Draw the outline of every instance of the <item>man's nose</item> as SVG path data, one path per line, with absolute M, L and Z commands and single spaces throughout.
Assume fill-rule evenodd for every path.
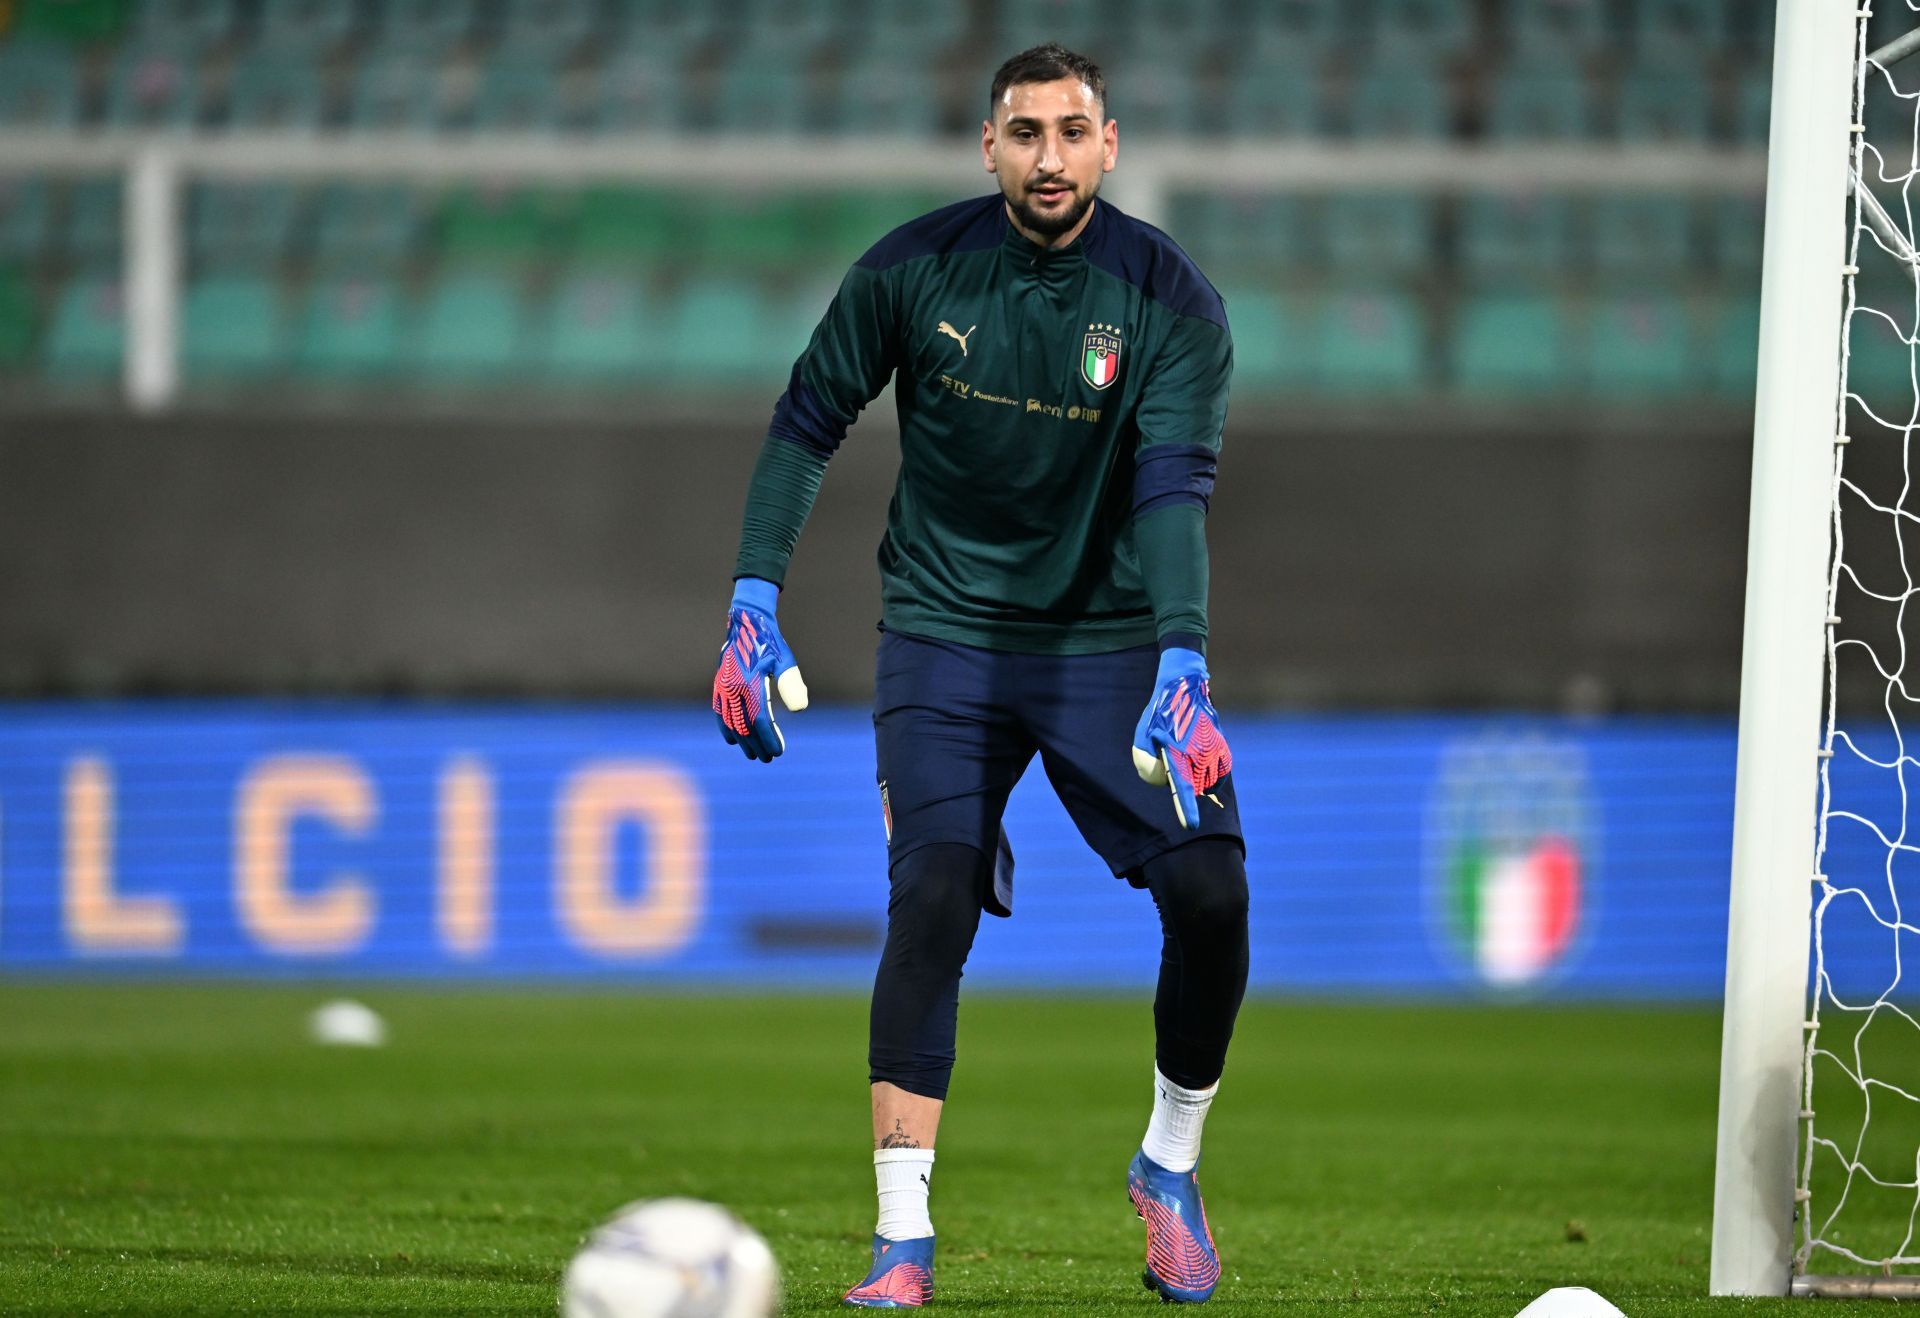
M 1063 158 L 1059 149 L 1059 138 L 1049 135 L 1044 140 L 1043 152 L 1039 163 L 1042 170 L 1049 174 L 1059 171 L 1063 165 Z

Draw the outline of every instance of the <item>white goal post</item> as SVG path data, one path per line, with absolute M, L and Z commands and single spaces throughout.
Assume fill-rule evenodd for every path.
M 1715 1295 L 1920 1294 L 1905 1278 L 1845 1278 L 1824 1289 L 1793 1277 L 1796 1216 L 1809 1210 L 1795 1173 L 1802 1108 L 1808 990 L 1821 756 L 1831 754 L 1821 736 L 1829 603 L 1837 452 L 1847 442 L 1842 339 L 1847 290 L 1849 177 L 1862 125 L 1855 120 L 1867 11 L 1850 0 L 1780 0 L 1777 16 L 1764 244 L 1758 372 L 1710 1289 Z M 1877 207 L 1863 189 L 1861 211 L 1872 224 Z

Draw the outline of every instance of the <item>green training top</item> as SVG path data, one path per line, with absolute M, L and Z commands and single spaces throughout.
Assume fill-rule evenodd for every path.
M 750 487 L 736 574 L 780 581 L 829 459 L 857 413 L 894 380 L 902 460 L 879 556 L 885 629 L 1007 651 L 1060 654 L 1105 652 L 1155 642 L 1204 648 L 1207 565 L 1203 526 L 1226 414 L 1233 351 L 1222 300 L 1196 266 L 1165 234 L 1099 201 L 1073 244 L 1046 250 L 1019 234 L 997 193 L 936 210 L 891 232 L 853 265 L 799 360 L 778 404 Z

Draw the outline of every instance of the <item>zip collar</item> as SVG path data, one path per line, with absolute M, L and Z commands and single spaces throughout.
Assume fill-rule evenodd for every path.
M 1001 248 L 1005 258 L 1021 271 L 1032 272 L 1043 277 L 1053 277 L 1074 272 L 1086 264 L 1086 250 L 1090 241 L 1104 221 L 1105 203 L 1096 196 L 1086 225 L 1074 241 L 1062 247 L 1043 247 L 1029 239 L 1015 226 L 1007 213 L 1005 199 L 1001 198 L 1001 214 L 1005 227 Z

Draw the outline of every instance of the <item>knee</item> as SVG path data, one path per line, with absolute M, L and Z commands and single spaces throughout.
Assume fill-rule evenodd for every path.
M 1181 928 L 1212 937 L 1229 937 L 1244 930 L 1248 919 L 1248 890 L 1243 857 L 1238 843 L 1225 839 L 1202 839 L 1177 848 L 1147 863 L 1144 873 L 1156 901 L 1170 922 Z
M 971 933 L 978 920 L 985 883 L 991 882 L 990 862 L 978 849 L 964 844 L 938 843 L 917 848 L 897 862 L 890 871 L 891 890 L 888 905 L 890 940 L 912 943 L 935 942 Z

